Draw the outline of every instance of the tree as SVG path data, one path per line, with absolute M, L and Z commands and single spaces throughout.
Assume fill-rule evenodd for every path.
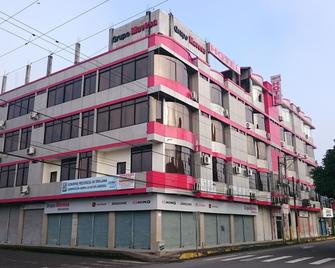
M 331 149 L 327 150 L 327 151 L 322 161 L 322 166 L 316 167 L 312 172 L 312 176 L 314 180 L 316 187 L 316 192 L 320 194 L 321 195 L 326 196 L 330 198 L 335 198 L 335 146 Z

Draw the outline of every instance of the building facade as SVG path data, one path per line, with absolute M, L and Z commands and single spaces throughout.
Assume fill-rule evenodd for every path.
M 211 247 L 233 244 L 320 236 L 318 218 L 321 206 L 316 197 L 310 171 L 316 164 L 313 151 L 315 147 L 311 135 L 312 121 L 294 104 L 280 95 L 280 77 L 272 77 L 272 83 L 265 81 L 249 67 L 239 67 L 212 44 L 201 39 L 171 14 L 157 10 L 118 28 L 110 30 L 109 51 L 93 58 L 86 60 L 0 95 L 0 146 L 2 150 L 0 168 L 0 243 L 7 244 L 92 248 L 127 249 L 152 252 Z M 209 64 L 216 60 L 224 70 L 214 70 Z

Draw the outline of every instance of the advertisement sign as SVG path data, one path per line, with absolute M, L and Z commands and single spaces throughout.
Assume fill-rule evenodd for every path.
M 325 218 L 331 218 L 335 217 L 333 215 L 333 210 L 330 208 L 323 208 L 322 211 L 322 217 Z
M 64 181 L 61 184 L 61 194 L 66 194 L 79 193 L 99 191 L 117 190 L 126 189 L 130 189 L 135 187 L 134 176 L 125 177 L 125 178 L 115 176 L 106 176 L 104 177 L 95 177 L 83 179 L 78 179 L 74 180 Z
M 271 80 L 273 95 L 273 104 L 276 105 L 280 105 L 282 101 L 281 86 L 281 75 L 273 75 L 275 76 L 271 76 Z
M 212 55 L 219 61 L 228 68 L 232 70 L 238 74 L 240 74 L 240 67 L 236 64 L 229 58 L 223 53 L 215 47 L 210 43 L 207 43 L 207 47 L 208 53 L 210 53 Z

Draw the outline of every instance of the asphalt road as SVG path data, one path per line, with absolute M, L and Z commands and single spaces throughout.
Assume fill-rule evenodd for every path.
M 23 251 L 19 251 L 0 249 L 0 268 L 95 268 L 117 268 L 130 267 L 139 268 L 143 267 L 148 268 L 212 268 L 220 267 L 237 268 L 284 268 L 288 267 L 301 268 L 315 267 L 328 268 L 335 268 L 335 241 L 326 241 L 324 242 L 274 248 L 268 249 L 233 253 L 181 262 L 175 263 L 167 263 L 153 264 L 129 261 L 116 260 L 104 258 L 69 255 Z

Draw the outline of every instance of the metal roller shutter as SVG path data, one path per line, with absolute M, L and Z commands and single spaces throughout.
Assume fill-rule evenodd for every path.
M 48 215 L 48 220 L 47 239 L 47 244 L 52 245 L 58 245 L 58 241 L 59 225 L 60 216 L 55 214 L 51 214 L 53 215 Z
M 235 242 L 244 242 L 244 238 L 243 221 L 243 216 L 235 215 L 234 216 L 234 226 L 235 228 L 234 232 Z
M 78 218 L 77 237 L 77 245 L 80 246 L 90 246 L 92 243 L 91 236 L 92 238 L 92 219 L 93 221 L 92 214 L 90 213 L 80 213 L 79 215 L 78 213 Z
M 133 220 L 134 218 L 133 227 L 133 248 L 138 249 L 150 249 L 150 212 L 148 211 L 140 211 L 138 212 L 134 212 L 134 215 Z
M 231 235 L 230 220 L 230 216 L 228 215 L 219 215 L 221 214 L 217 215 L 218 229 L 218 244 L 223 244 L 230 243 L 231 241 Z
M 60 221 L 59 240 L 59 245 L 68 246 L 69 246 L 71 242 L 72 224 L 72 214 L 62 214 L 61 217 Z
M 18 221 L 19 223 L 19 208 L 17 207 L 11 207 L 9 217 L 8 237 L 8 243 L 14 244 L 17 243 Z
M 132 246 L 132 212 L 116 212 L 115 235 L 115 247 L 118 248 L 131 248 Z
M 182 247 L 195 247 L 196 245 L 196 215 L 197 214 L 193 213 L 182 212 L 181 215 L 181 237 Z
M 43 217 L 43 209 L 36 209 L 34 210 L 26 210 L 24 211 L 23 232 L 23 244 L 28 244 L 37 245 L 41 244 L 42 227 Z
M 9 208 L 0 208 L 0 243 L 7 243 L 7 233 L 9 221 Z
M 162 213 L 162 237 L 166 248 L 180 248 L 181 242 L 181 224 L 180 219 L 181 221 L 180 213 L 178 212 L 164 211 Z
M 108 245 L 108 214 L 106 213 L 95 213 L 93 214 L 94 218 L 93 245 L 95 247 L 107 247 Z
M 204 215 L 205 231 L 205 244 L 208 245 L 216 245 L 218 242 L 218 236 L 217 229 L 218 231 L 217 222 L 217 215 L 215 214 L 206 214 Z
M 243 216 L 243 225 L 244 241 L 254 241 L 254 220 L 253 216 Z

